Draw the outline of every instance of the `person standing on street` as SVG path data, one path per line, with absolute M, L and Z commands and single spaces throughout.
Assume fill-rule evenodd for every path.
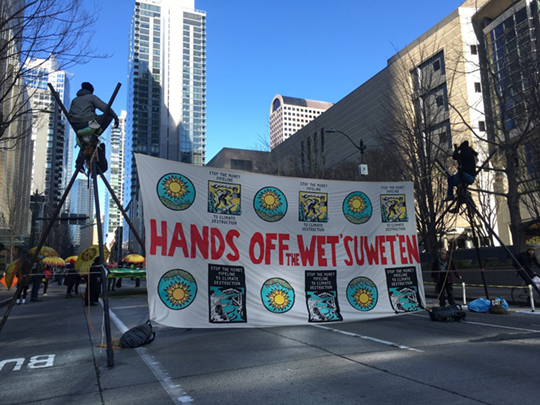
M 451 305 L 455 305 L 455 300 L 453 294 L 453 288 L 454 276 L 459 279 L 463 279 L 462 278 L 457 271 L 457 268 L 454 262 L 449 256 L 446 248 L 441 248 L 438 255 L 435 259 L 432 266 L 432 278 L 436 283 L 436 291 L 439 295 L 439 301 L 440 307 L 446 306 L 446 300 L 445 295 L 447 295 L 448 303 Z
M 72 292 L 73 290 L 77 296 L 78 292 L 78 288 L 80 283 L 81 278 L 78 272 L 74 269 L 74 265 L 69 262 L 66 266 L 66 271 L 67 271 L 65 279 L 65 284 L 67 287 L 66 298 L 73 298 Z
M 52 270 L 49 265 L 44 268 L 44 275 L 42 280 L 43 282 L 44 287 L 43 290 L 43 296 L 47 296 L 48 295 L 47 292 L 49 282 L 52 278 L 53 274 Z
M 22 283 L 22 288 L 17 295 L 16 304 L 19 305 L 22 303 L 23 305 L 26 304 L 26 299 L 27 293 L 29 286 L 29 278 L 23 276 L 22 267 L 24 266 L 20 265 L 19 266 L 17 273 L 18 282 L 17 283 L 17 289 Z
M 32 277 L 32 282 L 31 297 L 30 302 L 41 302 L 42 300 L 38 298 L 39 288 L 40 290 L 43 274 L 43 270 L 39 261 L 33 264 L 31 271 Z M 40 255 L 39 259 L 40 261 L 44 258 Z
M 518 273 L 525 281 L 528 285 L 530 283 L 530 279 L 528 281 L 523 273 L 525 273 L 529 276 L 531 280 L 538 275 L 532 270 L 532 266 L 536 264 L 536 267 L 540 268 L 540 264 L 538 260 L 535 255 L 535 246 L 528 246 L 526 251 L 516 255 L 516 259 L 517 259 L 521 268 L 515 263 L 514 262 L 514 266 L 519 269 Z
M 111 277 L 112 278 L 108 278 L 108 284 L 107 291 L 115 291 L 115 287 L 116 279 Z M 118 267 L 118 266 L 112 258 L 110 261 L 110 262 L 107 267 L 110 269 L 117 269 Z
M 91 267 L 88 274 L 87 283 L 85 294 L 85 306 L 97 306 L 99 303 L 99 296 L 101 291 L 102 279 L 102 264 L 101 257 L 99 256 L 95 258 L 94 262 Z

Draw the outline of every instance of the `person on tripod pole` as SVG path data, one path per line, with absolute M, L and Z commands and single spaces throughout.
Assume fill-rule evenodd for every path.
M 452 176 L 448 176 L 448 187 L 446 201 L 453 201 L 454 199 L 453 187 L 465 187 L 472 184 L 474 182 L 476 174 L 476 162 L 478 153 L 470 146 L 468 141 L 463 141 L 460 146 L 454 143 L 454 150 L 452 158 L 458 162 L 458 172 Z M 452 211 L 457 212 L 459 205 Z
M 119 120 L 117 115 L 111 107 L 107 109 L 107 105 L 98 97 L 93 94 L 94 88 L 90 82 L 83 82 L 80 89 L 77 93 L 77 97 L 72 101 L 69 112 L 69 120 L 74 129 L 77 131 L 77 142 L 81 148 L 81 150 L 77 159 L 77 165 L 83 159 L 90 154 L 98 142 L 97 136 L 104 132 L 114 119 L 115 129 L 119 124 Z M 105 156 L 105 146 L 102 142 L 98 147 L 98 154 L 97 158 L 99 166 L 104 173 L 107 170 L 108 166 Z M 97 109 L 106 114 L 97 115 L 95 111 Z

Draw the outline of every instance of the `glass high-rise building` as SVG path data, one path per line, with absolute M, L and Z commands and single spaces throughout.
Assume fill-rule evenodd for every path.
M 135 4 L 130 33 L 128 108 L 126 127 L 126 171 L 125 200 L 129 201 L 135 197 L 139 188 L 137 173 L 133 153 L 141 153 L 166 159 L 200 165 L 205 165 L 205 103 L 206 89 L 205 66 L 205 12 L 194 8 L 195 4 L 194 0 L 137 0 Z
M 107 175 L 109 183 L 120 203 L 123 205 L 124 181 L 124 156 L 125 150 L 124 146 L 125 142 L 126 111 L 121 111 L 119 118 L 119 126 L 110 128 L 110 146 L 107 150 L 107 158 L 109 166 L 109 170 L 106 175 Z M 113 233 L 117 228 L 122 226 L 123 222 L 122 214 L 112 196 L 107 191 L 106 214 L 106 220 L 104 230 L 109 233 Z
M 93 222 L 94 214 L 94 198 L 91 181 L 82 175 L 79 175 L 76 179 L 71 190 L 70 196 L 69 213 L 72 214 L 87 215 L 89 218 L 88 224 L 84 225 L 70 225 L 71 235 L 76 252 L 79 252 L 91 245 L 92 241 L 93 230 L 89 223 Z
M 26 66 L 28 73 L 24 76 L 30 97 L 33 110 L 33 124 L 32 139 L 34 143 L 34 155 L 31 189 L 32 193 L 36 192 L 45 194 L 50 210 L 59 202 L 63 190 L 67 185 L 69 172 L 70 130 L 69 124 L 50 92 L 47 83 L 51 83 L 57 92 L 63 104 L 69 107 L 70 101 L 69 95 L 70 91 L 68 75 L 65 71 L 59 69 L 59 65 L 53 55 L 48 60 L 40 59 L 34 59 L 27 62 Z

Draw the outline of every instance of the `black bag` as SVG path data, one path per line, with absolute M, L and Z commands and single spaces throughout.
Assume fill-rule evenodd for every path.
M 134 348 L 139 347 L 152 342 L 155 338 L 156 333 L 153 330 L 150 320 L 149 319 L 146 323 L 135 327 L 125 332 L 120 339 L 120 346 L 123 348 Z
M 452 305 L 444 307 L 435 307 L 430 309 L 429 313 L 431 321 L 443 322 L 447 322 L 460 321 L 466 319 L 466 314 L 459 305 L 455 304 L 457 305 Z

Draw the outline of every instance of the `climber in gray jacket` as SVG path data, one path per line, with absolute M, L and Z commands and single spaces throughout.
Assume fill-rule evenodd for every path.
M 108 105 L 105 103 L 98 97 L 93 94 L 94 89 L 91 83 L 87 82 L 83 82 L 80 89 L 77 93 L 77 97 L 72 101 L 69 112 L 69 119 L 74 128 L 78 131 L 89 126 L 89 122 L 93 120 L 98 122 L 101 127 L 100 133 L 104 131 L 109 125 L 114 118 L 116 128 L 119 124 L 119 120 L 117 115 L 112 108 L 109 108 L 107 115 L 97 115 L 95 111 L 97 109 L 105 113 Z
M 97 144 L 97 161 L 103 173 L 107 171 L 108 165 L 105 155 L 105 145 L 98 142 L 98 138 L 94 135 L 99 135 L 104 132 L 114 118 L 116 128 L 119 124 L 119 120 L 117 115 L 112 108 L 107 109 L 107 105 L 98 97 L 93 94 L 94 89 L 91 83 L 87 82 L 83 82 L 80 89 L 77 93 L 77 97 L 72 101 L 69 112 L 69 120 L 72 126 L 78 132 L 77 143 L 81 148 L 77 161 L 77 166 L 82 165 L 81 160 L 88 159 L 86 156 L 90 155 Z M 103 112 L 107 111 L 107 114 L 99 115 L 95 114 L 97 109 Z

